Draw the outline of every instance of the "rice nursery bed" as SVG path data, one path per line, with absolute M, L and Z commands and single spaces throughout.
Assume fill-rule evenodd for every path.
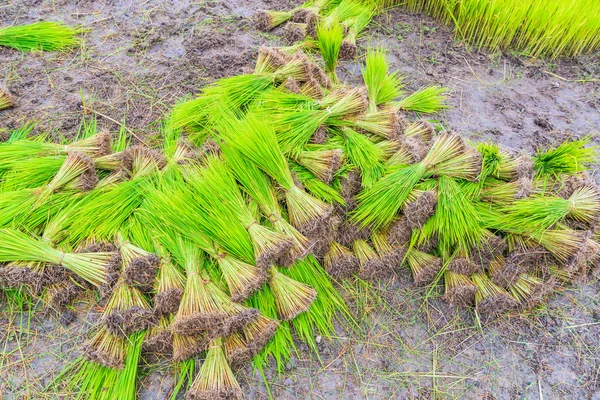
M 403 345 L 398 366 L 381 361 L 373 388 L 361 381 L 360 393 L 323 391 L 325 397 L 379 397 L 372 390 L 384 385 L 390 396 L 431 398 L 465 394 L 476 377 L 436 372 L 439 351 L 436 343 L 432 369 L 408 372 L 432 380 L 432 387 L 422 391 L 406 387 L 403 363 L 422 362 L 418 344 L 410 349 L 406 337 L 432 339 L 412 321 L 447 322 L 439 335 L 455 338 L 460 349 L 463 317 L 470 320 L 480 335 L 499 321 L 512 318 L 511 329 L 518 330 L 573 284 L 597 273 L 600 257 L 600 188 L 593 177 L 599 151 L 591 134 L 540 145 L 530 152 L 455 132 L 436 116 L 450 105 L 449 89 L 435 82 L 416 88 L 390 65 L 391 51 L 386 45 L 359 46 L 368 26 L 386 14 L 385 2 L 316 1 L 275 11 L 251 9 L 255 26 L 281 38 L 281 46 L 260 46 L 242 73 L 228 75 L 204 86 L 196 96 L 179 100 L 153 128 L 158 134 L 140 136 L 122 124 L 120 130 L 101 129 L 96 118 L 108 118 L 82 102 L 87 116 L 74 136 L 64 140 L 36 131 L 34 123 L 5 128 L 0 146 L 0 281 L 9 321 L 38 314 L 67 323 L 74 310 L 91 312 L 75 345 L 68 345 L 59 373 L 48 375 L 34 397 L 135 399 L 154 369 L 170 379 L 154 398 L 223 399 L 270 396 L 296 398 L 297 392 L 273 392 L 269 382 L 292 368 L 299 359 L 322 356 L 324 339 L 340 342 L 369 330 L 365 316 L 378 309 L 383 320 L 392 316 L 386 335 Z M 0 30 L 0 45 L 23 51 L 77 48 L 86 30 L 43 23 Z M 398 322 L 396 298 L 416 290 L 423 297 L 405 305 L 411 318 Z M 360 79 L 347 79 L 339 65 L 353 59 Z M 20 106 L 14 95 L 0 91 L 0 109 Z M 22 353 L 17 341 L 6 337 L 8 354 Z M 240 380 L 250 371 L 265 388 Z M 326 372 L 347 351 L 345 345 L 337 358 L 317 369 Z M 448 393 L 437 391 L 440 379 L 450 379 Z M 355 355 L 351 369 L 370 368 L 369 361 L 358 367 Z M 593 392 L 597 378 L 581 384 Z M 508 393 L 489 386 L 489 395 Z M 592 365 L 597 365 L 597 353 L 589 353 Z M 587 321 L 567 329 L 598 324 Z M 11 362 L 1 362 L 3 372 L 11 368 Z M 541 374 L 541 363 L 532 369 Z

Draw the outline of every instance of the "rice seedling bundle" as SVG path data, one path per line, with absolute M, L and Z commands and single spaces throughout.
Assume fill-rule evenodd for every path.
M 600 42 L 598 35 L 600 28 L 600 18 L 596 10 L 597 4 L 591 0 L 569 0 L 557 2 L 550 0 L 536 1 L 472 0 L 464 1 L 411 0 L 402 3 L 414 11 L 424 11 L 448 24 L 454 24 L 456 36 L 470 43 L 477 48 L 488 48 L 492 50 L 503 50 L 514 49 L 532 57 L 545 56 L 552 58 L 563 56 L 571 57 L 593 52 L 598 49 Z
M 51 51 L 65 49 L 77 45 L 78 41 L 77 36 L 78 30 L 59 23 L 47 21 L 41 21 L 27 25 L 21 25 L 9 26 L 0 28 L 0 46 L 4 46 L 23 51 Z
M 334 318 L 352 319 L 332 279 L 385 279 L 409 272 L 417 285 L 430 285 L 454 306 L 474 307 L 482 320 L 534 305 L 596 264 L 600 253 L 597 240 L 600 192 L 585 173 L 599 156 L 587 137 L 538 151 L 532 156 L 516 155 L 491 143 L 473 145 L 454 133 L 439 132 L 425 120 L 409 121 L 401 114 L 405 108 L 429 112 L 443 108 L 436 88 L 401 99 L 402 80 L 389 69 L 383 49 L 368 51 L 363 77 L 367 88 L 351 88 L 331 78 L 297 48 L 261 49 L 253 73 L 226 78 L 209 85 L 197 99 L 177 105 L 165 123 L 163 147 L 128 146 L 125 139 L 94 133 L 71 143 L 55 144 L 17 132 L 0 147 L 3 156 L 0 161 L 0 263 L 0 286 L 13 288 L 44 274 L 56 274 L 56 280 L 43 280 L 37 292 L 58 309 L 69 302 L 54 296 L 74 283 L 82 288 L 101 287 L 101 316 L 84 348 L 84 358 L 64 373 L 70 385 L 90 398 L 112 398 L 106 387 L 115 387 L 124 399 L 134 395 L 139 357 L 143 351 L 171 359 L 178 374 L 176 392 L 189 380 L 188 398 L 241 397 L 234 372 L 250 361 L 260 371 L 274 358 L 280 370 L 296 350 L 293 333 L 316 351 L 315 332 L 326 337 L 335 336 Z M 313 25 L 322 35 L 345 25 L 349 33 L 366 12 L 350 2 L 313 1 L 287 13 L 265 15 L 267 29 L 288 20 Z M 331 49 L 331 38 L 324 40 L 328 72 L 334 78 L 341 39 L 338 31 Z

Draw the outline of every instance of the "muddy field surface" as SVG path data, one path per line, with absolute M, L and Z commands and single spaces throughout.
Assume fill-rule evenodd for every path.
M 407 273 L 370 291 L 347 283 L 342 290 L 356 316 L 356 326 L 340 325 L 336 339 L 319 338 L 319 355 L 311 354 L 302 343 L 297 354 L 280 373 L 274 367 L 265 371 L 265 379 L 247 367 L 238 377 L 249 399 L 268 398 L 267 381 L 273 398 L 356 399 L 418 398 L 517 399 L 600 399 L 600 297 L 598 280 L 593 276 L 552 297 L 547 305 L 482 326 L 472 312 L 451 308 L 424 290 L 413 287 Z M 19 107 L 0 113 L 0 127 L 14 128 L 30 120 L 38 123 L 36 130 L 50 133 L 57 138 L 75 136 L 83 117 L 96 116 L 100 126 L 114 131 L 124 125 L 136 138 L 152 137 L 157 131 L 156 122 L 181 98 L 197 93 L 203 85 L 221 77 L 235 74 L 252 65 L 258 46 L 280 44 L 277 30 L 269 34 L 256 31 L 250 18 L 256 9 L 288 9 L 294 1 L 213 1 L 107 0 L 103 1 L 35 0 L 10 0 L 0 5 L 0 24 L 29 23 L 42 18 L 80 25 L 88 30 L 83 36 L 85 42 L 76 52 L 26 54 L 0 49 L 0 80 L 18 99 Z M 515 54 L 490 53 L 471 48 L 453 38 L 451 31 L 430 18 L 396 9 L 377 17 L 360 41 L 361 47 L 378 44 L 389 48 L 393 66 L 406 76 L 407 92 L 429 84 L 441 84 L 450 88 L 450 109 L 431 118 L 446 127 L 478 140 L 494 140 L 514 149 L 531 151 L 540 145 L 597 132 L 600 126 L 600 57 L 553 61 L 532 60 Z M 97 311 L 90 303 L 78 303 L 76 314 L 59 317 L 37 313 L 10 313 L 4 298 L 0 318 L 0 392 L 5 399 L 34 399 L 53 398 L 42 390 L 62 368 L 78 356 L 77 345 L 83 341 Z M 145 367 L 139 395 L 144 399 L 168 399 L 172 381 L 168 362 Z M 360 83 L 360 62 L 342 61 L 339 76 L 349 82 Z

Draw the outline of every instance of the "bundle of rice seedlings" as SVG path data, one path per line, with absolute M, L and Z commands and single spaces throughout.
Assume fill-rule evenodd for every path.
M 497 144 L 489 142 L 478 144 L 476 148 L 482 154 L 482 170 L 479 179 L 482 181 L 489 177 L 491 177 L 505 181 L 509 181 L 517 177 L 517 168 L 519 164 L 519 160 L 500 148 Z
M 244 337 L 241 333 L 236 332 L 224 338 L 223 339 L 223 348 L 228 362 L 232 370 L 237 370 L 244 366 L 251 358 L 249 356 L 249 350 Z
M 178 310 L 183 293 L 185 284 L 185 277 L 181 270 L 170 259 L 167 252 L 161 246 L 156 245 L 157 250 L 161 256 L 160 261 L 160 265 L 155 285 L 154 309 L 157 316 L 165 316 L 174 313 Z
M 369 280 L 383 279 L 393 275 L 393 270 L 386 266 L 379 256 L 367 242 L 363 240 L 357 240 L 351 245 L 359 262 L 360 267 L 358 275 L 360 279 Z
M 288 21 L 293 16 L 294 10 L 286 11 L 270 11 L 260 10 L 255 16 L 255 18 L 257 29 L 267 32 Z
M 475 294 L 475 302 L 478 313 L 487 321 L 497 317 L 502 314 L 516 307 L 517 303 L 508 292 L 495 284 L 484 274 L 473 274 L 471 277 L 472 282 L 477 286 L 477 290 Z
M 29 236 L 17 230 L 6 228 L 0 230 L 0 262 L 23 261 L 27 261 L 40 262 L 59 265 L 67 269 L 91 284 L 95 286 L 99 286 L 106 282 L 107 267 L 113 259 L 113 254 L 105 252 L 93 253 L 76 253 L 64 252 L 54 248 L 43 240 Z
M 307 37 L 308 33 L 308 28 L 306 23 L 300 23 L 290 22 L 286 24 L 286 25 L 282 36 L 286 44 L 291 45 L 295 43 L 303 40 Z
M 191 400 L 214 399 L 239 399 L 243 398 L 243 393 L 228 363 L 227 358 L 223 349 L 223 338 L 216 338 L 211 341 L 209 347 L 204 363 L 202 365 L 198 374 L 187 392 L 186 399 Z
M 420 285 L 426 285 L 434 281 L 434 280 L 442 268 L 442 259 L 425 252 L 413 248 L 408 251 L 405 258 L 408 265 L 412 273 L 415 284 Z
M 552 149 L 539 149 L 533 158 L 533 167 L 537 177 L 558 177 L 561 175 L 573 175 L 581 172 L 597 161 L 598 153 L 598 146 L 586 147 L 591 141 L 591 137 L 587 136 L 581 139 L 573 141 L 565 141 L 558 146 Z
M 53 193 L 60 189 L 83 191 L 88 191 L 94 188 L 98 181 L 98 177 L 95 171 L 93 160 L 83 154 L 74 152 L 67 155 L 61 167 L 57 172 L 52 180 L 44 187 L 39 189 L 38 199 L 38 203 L 42 202 Z
M 284 189 L 289 221 L 297 229 L 304 234 L 311 232 L 318 228 L 321 223 L 329 217 L 333 207 L 311 196 L 295 185 L 287 163 L 281 152 L 272 127 L 254 114 L 247 114 L 243 120 L 228 119 L 229 123 L 225 129 L 221 129 L 221 133 L 229 145 L 255 164 L 270 176 Z
M 261 314 L 258 318 L 247 325 L 242 329 L 242 333 L 244 336 L 246 344 L 252 355 L 253 356 L 259 353 L 271 339 L 275 334 L 279 326 L 279 323 L 273 319 Z
M 146 251 L 123 238 L 123 236 L 117 235 L 117 241 L 123 265 L 123 281 L 128 285 L 134 286 L 147 293 L 153 289 L 156 276 L 156 272 L 160 264 L 160 259 L 156 255 Z
M 59 23 L 46 21 L 42 21 L 31 24 L 11 26 L 0 28 L 0 46 L 10 47 L 22 51 L 52 51 L 59 50 L 75 46 L 78 42 L 76 37 L 78 30 Z
M 378 106 L 392 101 L 402 94 L 403 82 L 403 77 L 397 74 L 397 72 L 389 73 L 389 64 L 386 58 L 386 51 L 382 48 L 376 48 L 367 50 L 365 67 L 362 71 L 362 76 L 369 93 L 369 105 L 368 112 L 377 112 Z
M 311 241 L 302 234 L 282 217 L 282 210 L 278 203 L 277 197 L 267 176 L 260 170 L 256 164 L 250 162 L 242 156 L 239 152 L 225 144 L 222 146 L 224 159 L 233 172 L 237 180 L 242 186 L 245 191 L 258 203 L 262 210 L 264 215 L 268 218 L 275 231 L 285 234 L 292 242 L 292 246 L 288 254 L 279 258 L 278 262 L 283 266 L 291 265 L 296 259 L 304 257 L 309 252 L 312 245 Z
M 198 334 L 206 333 L 212 337 L 225 336 L 242 327 L 257 317 L 258 311 L 253 309 L 249 309 L 232 301 L 216 284 L 212 282 L 205 270 L 210 267 L 210 263 L 196 247 L 187 242 L 180 242 L 179 257 L 183 260 L 186 270 L 187 280 L 179 309 L 172 324 L 172 328 L 175 333 L 188 336 Z
M 351 59 L 355 57 L 357 47 L 356 42 L 358 36 L 367 26 L 369 24 L 374 13 L 370 7 L 365 7 L 361 13 L 345 21 L 346 32 L 340 48 L 340 57 L 343 59 Z
M 158 319 L 157 324 L 151 327 L 148 331 L 144 339 L 143 348 L 144 353 L 170 357 L 173 352 L 173 336 L 169 329 L 171 318 L 165 315 Z
M 343 39 L 343 27 L 336 22 L 326 25 L 319 24 L 316 33 L 319 48 L 325 64 L 325 71 L 333 83 L 336 84 L 339 82 L 336 71 L 341 46 Z
M 424 191 L 414 190 L 409 196 L 403 208 L 403 214 L 407 224 L 410 229 L 420 229 L 428 221 L 430 217 L 434 215 L 436 211 L 438 201 L 437 192 L 434 190 L 430 190 Z
M 481 191 L 481 200 L 487 202 L 502 205 L 510 204 L 519 199 L 525 198 L 530 194 L 528 188 L 523 188 L 520 181 L 503 182 L 494 180 L 490 178 L 486 180 L 483 188 Z
M 277 139 L 283 153 L 293 158 L 297 157 L 319 129 L 324 126 L 343 126 L 348 124 L 345 119 L 364 112 L 367 100 L 362 89 L 342 89 L 332 92 L 318 102 L 304 96 L 290 95 L 282 92 L 274 91 L 269 94 L 264 104 L 266 109 L 274 114 L 274 123 L 277 130 Z M 294 101 L 289 107 L 284 104 L 290 100 Z
M 484 237 L 485 233 L 478 213 L 474 206 L 460 190 L 460 188 L 454 179 L 444 176 L 439 178 L 438 183 L 438 202 L 436 212 L 434 218 L 434 225 L 439 241 L 440 251 L 444 254 L 449 255 L 455 249 L 467 254 L 470 250 L 478 245 Z
M 551 293 L 554 288 L 553 282 L 549 282 L 547 283 L 538 277 L 527 274 L 522 274 L 508 287 L 508 291 L 525 310 L 533 307 L 544 300 L 547 295 Z
M 235 215 L 245 228 L 252 242 L 256 264 L 260 267 L 265 267 L 271 264 L 280 256 L 288 252 L 292 245 L 292 241 L 284 234 L 273 231 L 262 225 L 256 220 L 248 208 L 234 178 L 223 161 L 214 157 L 209 157 L 200 171 L 202 186 L 198 187 L 199 195 L 205 198 L 208 205 L 218 201 Z
M 396 103 L 396 107 L 401 110 L 418 112 L 423 113 L 436 113 L 448 107 L 446 103 L 446 96 L 447 88 L 436 86 L 429 86 L 418 91 L 404 98 Z
M 349 128 L 344 128 L 341 132 L 343 140 L 343 147 L 345 155 L 352 164 L 360 169 L 362 181 L 363 188 L 369 188 L 381 177 L 385 170 L 383 163 L 385 158 L 384 151 L 380 148 L 367 137 Z
M 420 119 L 407 125 L 403 133 L 406 138 L 412 138 L 410 137 L 418 138 L 423 143 L 427 143 L 431 142 L 434 138 L 436 131 L 433 125 L 425 119 Z
M 342 153 L 340 149 L 321 149 L 317 148 L 301 152 L 296 159 L 297 162 L 308 170 L 316 177 L 325 183 L 330 184 L 335 174 L 341 166 L 342 160 Z
M 488 274 L 493 283 L 503 288 L 507 288 L 515 282 L 523 271 L 523 269 L 519 263 L 509 257 L 509 261 L 503 257 L 499 255 L 488 264 Z
M 398 270 L 403 261 L 406 254 L 407 250 L 404 246 L 391 246 L 389 237 L 390 235 L 389 231 L 381 231 L 372 234 L 370 239 L 382 262 L 390 271 L 394 271 Z
M 309 286 L 288 277 L 278 271 L 276 267 L 271 267 L 269 271 L 269 285 L 274 297 L 280 319 L 285 321 L 294 319 L 301 313 L 307 311 L 317 295 L 316 290 Z
M 0 88 L 0 111 L 3 110 L 17 106 L 16 105 L 16 103 L 12 95 L 7 90 Z
M 404 132 L 406 122 L 396 109 L 388 107 L 381 110 L 371 111 L 346 120 L 347 124 L 352 127 L 375 135 L 379 138 L 391 141 L 390 145 L 400 146 L 399 138 Z
M 359 205 L 352 213 L 351 220 L 358 223 L 362 226 L 371 226 L 374 230 L 387 227 L 393 220 L 416 184 L 427 175 L 428 171 L 436 165 L 462 154 L 463 148 L 461 140 L 454 135 L 446 134 L 438 138 L 425 158 L 419 163 L 402 168 L 395 169 L 387 173 L 371 187 L 363 191 L 358 197 Z M 437 170 L 438 174 L 444 171 Z M 452 170 L 457 169 L 452 166 Z
M 91 339 L 84 344 L 83 348 L 83 352 L 86 359 L 97 364 L 99 364 L 109 368 L 118 369 L 122 369 L 124 365 L 126 350 L 126 339 L 122 336 L 114 335 L 108 330 L 106 326 L 101 325 L 99 330 L 93 335 Z
M 551 196 L 539 196 L 531 197 L 519 200 L 506 207 L 503 208 L 507 221 L 505 221 L 506 228 L 522 232 L 541 232 L 554 226 L 565 218 L 570 218 L 574 220 L 586 223 L 597 221 L 600 210 L 600 194 L 594 187 L 584 187 L 575 190 L 571 196 L 567 199 Z
M 231 297 L 232 301 L 237 302 L 243 301 L 253 293 L 261 288 L 267 280 L 267 275 L 264 269 L 255 266 L 242 261 L 225 253 L 222 250 L 217 252 L 216 259 L 224 279 L 226 281 Z
M 474 303 L 475 298 L 475 294 L 477 291 L 477 286 L 473 283 L 469 277 L 463 274 L 457 273 L 447 269 L 444 274 L 445 288 L 444 300 L 451 304 L 456 306 L 469 307 Z
M 448 263 L 446 270 L 459 274 L 468 276 L 474 273 L 478 273 L 483 271 L 481 264 L 475 262 L 463 251 L 458 251 L 454 253 L 451 260 Z
M 193 335 L 184 335 L 173 332 L 172 334 L 173 356 L 173 362 L 180 363 L 189 360 L 193 357 L 207 350 L 210 341 L 206 332 L 197 333 Z
M 136 288 L 127 284 L 122 279 L 117 284 L 114 290 L 106 304 L 103 314 L 103 322 L 110 333 L 116 336 L 126 336 L 139 331 L 147 329 L 155 323 L 155 315 L 148 301 L 140 291 Z
M 70 280 L 56 283 L 53 284 L 48 287 L 45 292 L 43 301 L 46 308 L 54 311 L 59 312 L 74 300 L 77 296 L 81 294 L 85 288 Z
M 324 256 L 323 265 L 329 275 L 337 279 L 344 279 L 350 277 L 359 271 L 360 267 L 359 261 L 352 251 L 346 247 L 335 241 L 332 241 L 329 250 Z

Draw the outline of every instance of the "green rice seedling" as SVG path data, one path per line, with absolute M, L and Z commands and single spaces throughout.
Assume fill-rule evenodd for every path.
M 103 323 L 111 334 L 115 336 L 128 336 L 136 332 L 147 329 L 155 322 L 155 315 L 146 297 L 137 288 L 125 283 L 123 279 L 120 279 L 106 304 L 103 314 Z
M 447 108 L 446 98 L 447 88 L 436 86 L 430 86 L 419 90 L 397 102 L 395 105 L 399 110 L 412 111 L 422 113 L 435 113 Z
M 426 120 L 421 119 L 407 125 L 405 131 L 402 133 L 408 138 L 413 137 L 418 138 L 424 143 L 428 143 L 433 140 L 436 130 L 434 126 Z
M 387 173 L 373 185 L 358 195 L 359 205 L 352 213 L 351 218 L 353 222 L 358 223 L 363 227 L 369 226 L 375 230 L 389 226 L 404 203 L 415 185 L 429 173 L 436 165 L 461 155 L 464 150 L 460 139 L 453 135 L 446 134 L 438 138 L 425 158 L 419 163 L 402 168 L 397 168 Z M 436 174 L 442 174 L 445 172 L 437 168 Z M 457 169 L 452 166 L 452 172 Z
M 106 282 L 106 268 L 113 258 L 113 253 L 66 253 L 54 248 L 41 239 L 29 236 L 19 231 L 12 229 L 5 228 L 0 230 L 0 262 L 23 261 L 43 262 L 60 265 L 69 270 L 86 281 L 95 286 L 99 286 Z
M 337 242 L 332 241 L 329 250 L 324 257 L 323 265 L 329 275 L 337 279 L 346 279 L 359 272 L 360 267 L 359 261 L 358 259 L 351 250 Z
M 255 19 L 257 27 L 260 30 L 267 32 L 286 22 L 292 18 L 294 10 L 286 11 L 268 11 L 262 10 L 255 15 Z
M 345 205 L 345 201 L 337 190 L 316 177 L 309 171 L 303 167 L 296 164 L 291 163 L 290 168 L 293 173 L 294 178 L 303 186 L 306 191 L 327 204 L 336 204 Z
M 340 149 L 326 149 L 319 146 L 306 151 L 302 151 L 296 159 L 297 162 L 308 170 L 316 177 L 325 183 L 330 184 L 335 174 L 341 166 L 342 160 L 342 153 Z
M 206 270 L 210 268 L 210 263 L 198 249 L 189 242 L 179 241 L 179 257 L 185 265 L 187 280 L 180 305 L 172 325 L 173 332 L 187 336 L 207 333 L 211 337 L 225 336 L 255 319 L 258 314 L 257 310 L 247 308 L 234 302 L 214 283 L 210 280 Z
M 406 261 L 412 273 L 415 284 L 420 285 L 426 285 L 432 283 L 442 269 L 442 259 L 425 252 L 412 248 L 406 253 Z
M 275 231 L 282 233 L 292 240 L 292 246 L 289 252 L 289 257 L 284 257 L 278 261 L 284 265 L 292 264 L 295 259 L 304 257 L 308 252 L 312 246 L 310 240 L 291 225 L 283 218 L 281 208 L 278 203 L 277 197 L 267 176 L 260 170 L 256 164 L 250 162 L 242 156 L 239 152 L 225 144 L 222 148 L 224 158 L 243 188 L 252 198 L 256 200 L 261 208 L 263 213 L 269 220 Z
M 508 292 L 491 281 L 487 275 L 483 274 L 473 274 L 471 277 L 472 282 L 477 286 L 477 290 L 475 293 L 475 301 L 477 312 L 487 320 L 492 319 L 516 307 L 517 303 L 510 295 Z
M 322 126 L 340 126 L 347 125 L 346 119 L 363 112 L 366 106 L 366 99 L 362 90 L 358 89 L 334 91 L 318 102 L 314 101 L 303 96 L 294 95 L 293 102 L 302 101 L 305 105 L 299 109 L 296 105 L 288 107 L 283 103 L 291 98 L 288 94 L 273 92 L 268 95 L 266 104 L 268 109 L 274 110 L 274 125 L 281 150 L 292 158 L 296 158 Z
M 353 242 L 352 247 L 360 266 L 358 274 L 359 278 L 365 280 L 373 280 L 386 278 L 393 274 L 393 270 L 389 269 L 383 262 L 375 250 L 364 240 L 357 240 Z
M 234 178 L 229 169 L 221 159 L 214 157 L 209 157 L 205 162 L 203 168 L 198 171 L 203 185 L 198 188 L 198 195 L 206 198 L 207 203 L 219 202 L 233 213 L 245 228 L 252 242 L 256 264 L 260 267 L 265 267 L 271 264 L 280 256 L 288 252 L 292 245 L 292 241 L 286 236 L 278 232 L 273 231 L 259 224 L 248 208 Z
M 406 147 L 402 146 L 393 154 L 389 157 L 385 164 L 386 172 L 390 172 L 395 169 L 407 167 L 409 165 L 413 162 L 413 160 L 409 152 Z
M 110 400 L 136 400 L 137 389 L 136 385 L 138 374 L 138 366 L 140 361 L 142 346 L 146 332 L 140 332 L 133 335 L 129 338 L 126 358 L 123 370 L 119 371 L 118 376 L 112 389 L 113 394 L 109 395 Z
M 330 277 L 314 256 L 309 256 L 304 259 L 300 260 L 292 267 L 283 271 L 287 276 L 298 281 L 311 286 L 317 291 L 317 295 L 314 301 L 306 312 L 299 315 L 291 322 L 296 332 L 302 340 L 306 343 L 318 354 L 317 344 L 315 340 L 315 332 L 317 332 L 325 338 L 330 339 L 336 335 L 336 329 L 334 325 L 334 321 L 338 320 L 342 322 L 354 323 L 351 315 L 344 300 L 333 284 Z
M 373 134 L 382 139 L 393 141 L 397 141 L 403 133 L 405 128 L 405 122 L 402 117 L 394 107 L 388 107 L 381 110 L 377 110 L 372 112 L 368 112 L 346 120 L 348 126 Z
M 274 297 L 280 319 L 285 321 L 294 319 L 301 313 L 307 311 L 310 305 L 315 299 L 317 295 L 316 290 L 309 286 L 286 276 L 280 272 L 274 266 L 269 269 L 270 280 L 269 278 L 269 285 Z
M 264 270 L 253 265 L 244 262 L 221 251 L 216 254 L 216 259 L 230 292 L 232 301 L 239 302 L 244 300 L 249 297 L 252 293 L 260 289 L 266 281 L 267 276 Z
M 444 273 L 444 279 L 445 287 L 444 300 L 453 305 L 457 306 L 466 307 L 470 306 L 474 303 L 477 287 L 468 276 L 447 270 Z
M 336 71 L 341 46 L 343 39 L 343 27 L 336 21 L 327 25 L 319 25 L 317 28 L 317 39 L 320 51 L 325 64 L 325 70 L 332 82 L 336 85 L 339 81 Z
M 495 178 L 501 180 L 510 181 L 517 176 L 518 159 L 512 156 L 501 148 L 496 144 L 488 142 L 477 144 L 476 149 L 482 154 L 482 168 L 479 180 L 483 181 L 489 177 Z
M 584 222 L 590 222 L 598 220 L 598 212 L 600 212 L 600 195 L 597 190 L 591 187 L 584 187 L 576 189 L 568 199 L 552 196 L 536 196 L 519 200 L 501 209 L 504 214 L 506 228 L 519 232 L 537 232 L 542 233 L 566 218 L 570 218 L 577 221 Z
M 304 234 L 315 230 L 331 213 L 331 206 L 309 195 L 295 185 L 288 165 L 280 150 L 273 128 L 258 117 L 258 115 L 249 114 L 242 120 L 227 119 L 230 124 L 220 131 L 225 140 L 229 142 L 230 146 L 239 152 L 273 178 L 284 189 L 289 221 L 297 229 Z
M 223 346 L 223 338 L 216 338 L 211 341 L 206 357 L 196 377 L 187 392 L 186 399 L 195 400 L 213 398 L 219 398 L 235 400 L 243 398 L 243 393 L 228 363 Z
M 0 28 L 0 46 L 10 47 L 22 51 L 54 51 L 73 47 L 79 43 L 76 36 L 79 32 L 79 30 L 59 23 L 47 21 L 42 21 L 31 24 L 11 26 Z
M 434 219 L 434 223 L 439 242 L 439 249 L 443 255 L 450 255 L 454 249 L 467 254 L 483 240 L 484 236 L 484 231 L 476 209 L 473 205 L 460 190 L 460 188 L 454 179 L 443 176 L 438 179 L 438 201 Z
M 396 72 L 392 73 L 389 72 L 389 64 L 386 58 L 386 51 L 382 48 L 376 48 L 367 50 L 365 67 L 362 71 L 362 76 L 369 93 L 369 112 L 376 112 L 379 106 L 392 101 L 402 94 L 403 82 L 403 77 Z
M 0 88 L 0 111 L 3 110 L 11 108 L 16 106 L 16 103 L 12 95 L 7 90 Z
M 566 264 L 567 267 L 576 267 L 581 258 L 585 255 L 586 244 L 588 237 L 586 232 L 572 230 L 570 229 L 553 229 L 543 232 L 536 232 L 527 236 L 547 250 L 558 260 Z
M 374 143 L 366 136 L 359 133 L 349 128 L 345 128 L 341 131 L 341 135 L 344 153 L 351 163 L 360 169 L 362 181 L 362 185 L 365 189 L 370 187 L 381 178 L 385 170 L 383 163 L 385 159 L 385 154 L 383 150 Z
M 528 193 L 521 185 L 520 181 L 514 181 L 508 182 L 498 181 L 492 178 L 488 178 L 485 182 L 484 188 L 480 191 L 480 200 L 500 205 L 510 204 L 521 198 L 527 197 Z
M 551 149 L 542 149 L 538 150 L 533 158 L 536 177 L 558 177 L 561 175 L 572 175 L 583 171 L 590 165 L 597 162 L 598 154 L 598 146 L 584 147 L 591 142 L 591 137 L 588 136 L 575 141 L 565 141 L 555 148 Z
M 253 367 L 264 372 L 265 366 L 270 365 L 273 359 L 275 361 L 278 371 L 283 371 L 287 362 L 293 354 L 298 353 L 291 332 L 291 326 L 290 322 L 282 321 L 279 325 L 273 337 L 265 346 L 260 353 L 255 356 L 253 360 Z M 274 296 L 269 286 L 268 284 L 262 289 L 249 298 L 246 304 L 260 310 L 261 315 L 263 315 L 274 320 L 278 320 L 278 311 Z

